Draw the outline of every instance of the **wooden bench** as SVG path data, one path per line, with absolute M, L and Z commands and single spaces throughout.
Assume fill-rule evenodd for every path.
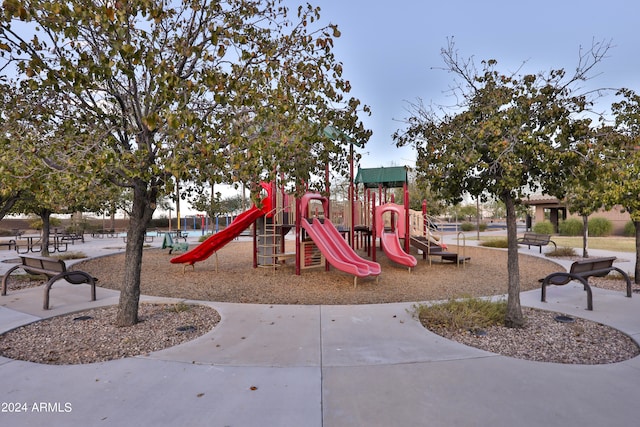
M 21 264 L 13 267 L 7 271 L 2 280 L 2 289 L 1 296 L 7 295 L 7 287 L 9 275 L 14 271 L 20 268 L 29 274 L 40 275 L 44 275 L 49 278 L 45 285 L 43 308 L 45 310 L 49 310 L 49 293 L 51 288 L 56 281 L 63 279 L 72 284 L 89 284 L 91 287 L 91 301 L 96 301 L 96 285 L 97 279 L 85 272 L 79 271 L 68 271 L 63 260 L 52 258 L 32 256 L 20 256 Z
M 552 273 L 539 281 L 542 282 L 541 295 L 541 301 L 546 303 L 546 288 L 549 284 L 558 286 L 566 284 L 576 279 L 582 283 L 587 294 L 587 310 L 593 310 L 592 295 L 591 287 L 588 283 L 588 277 L 603 277 L 607 275 L 612 271 L 617 271 L 626 279 L 627 289 L 626 296 L 631 298 L 632 294 L 632 285 L 629 277 L 622 269 L 612 266 L 617 257 L 606 257 L 602 258 L 594 258 L 576 261 L 571 266 L 569 272 L 560 272 Z
M 538 246 L 541 254 L 542 247 L 553 243 L 555 249 L 557 249 L 557 246 L 555 242 L 551 240 L 551 236 L 547 234 L 543 234 L 530 232 L 525 232 L 523 237 L 517 239 L 518 244 L 527 245 L 530 250 L 530 246 Z

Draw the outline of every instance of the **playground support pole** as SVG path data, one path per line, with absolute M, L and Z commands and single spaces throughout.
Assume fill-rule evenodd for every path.
M 354 201 L 354 153 L 353 142 L 350 145 L 350 170 L 349 193 L 350 212 L 351 218 L 351 223 L 349 229 L 349 243 L 352 248 L 354 247 L 354 228 L 355 224 Z
M 427 203 L 426 199 L 423 199 L 422 205 L 423 229 L 423 236 L 426 237 L 427 235 Z
M 258 245 L 257 222 L 254 222 L 252 229 L 252 242 L 253 264 L 253 268 L 258 268 Z M 263 215 L 262 220 L 263 224 L 265 222 L 265 218 Z
M 403 185 L 404 202 L 405 214 L 405 252 L 408 253 L 410 252 L 410 234 L 409 211 L 409 193 L 408 188 L 406 180 Z
M 372 218 L 371 237 L 372 239 L 370 247 L 372 248 L 372 261 L 376 261 L 377 246 L 376 225 L 376 217 L 375 213 L 376 207 L 376 200 L 375 195 L 372 199 L 372 211 L 371 220 Z
M 422 208 L 423 228 L 423 237 L 427 238 L 427 231 L 428 227 L 427 220 L 428 222 L 427 215 L 427 203 L 426 199 L 423 199 Z M 423 260 L 426 260 L 427 256 L 427 252 L 423 251 Z
M 297 196 L 295 199 L 295 251 L 296 255 L 295 274 L 299 276 L 301 273 L 301 232 L 300 228 L 301 223 L 300 200 Z

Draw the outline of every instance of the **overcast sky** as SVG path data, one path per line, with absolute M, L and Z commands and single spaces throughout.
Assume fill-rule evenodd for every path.
M 578 62 L 580 46 L 589 49 L 594 41 L 610 41 L 613 46 L 608 56 L 595 70 L 599 75 L 588 83 L 594 87 L 628 87 L 640 93 L 639 65 L 640 61 L 640 3 L 628 0 L 595 1 L 541 0 L 533 2 L 522 2 L 515 0 L 444 0 L 440 1 L 416 0 L 377 1 L 373 0 L 311 0 L 312 4 L 321 7 L 322 21 L 337 24 L 342 34 L 335 42 L 335 55 L 344 65 L 344 77 L 352 83 L 352 95 L 371 107 L 372 117 L 362 117 L 366 126 L 374 132 L 363 153 L 362 167 L 402 165 L 414 166 L 415 155 L 410 148 L 396 149 L 392 141 L 393 132 L 404 127 L 400 120 L 408 116 L 407 101 L 446 103 L 445 93 L 453 77 L 441 69 L 444 65 L 440 52 L 447 44 L 447 39 L 452 37 L 461 57 L 474 57 L 476 64 L 485 59 L 497 59 L 499 71 L 505 73 L 515 71 L 526 61 L 523 71 L 532 73 L 552 69 L 574 70 Z M 300 3 L 295 0 L 286 0 L 292 4 Z

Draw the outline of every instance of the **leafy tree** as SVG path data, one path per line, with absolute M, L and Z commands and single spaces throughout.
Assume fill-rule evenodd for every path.
M 593 132 L 591 140 L 585 140 L 583 144 L 577 144 L 574 148 L 574 152 L 577 156 L 580 166 L 572 168 L 567 175 L 565 182 L 567 203 L 570 212 L 581 216 L 583 224 L 583 257 L 588 258 L 588 224 L 589 216 L 604 206 L 606 198 L 604 189 L 608 186 L 607 169 L 607 158 L 603 153 L 603 147 L 604 141 L 610 133 L 608 126 L 603 126 Z
M 635 283 L 640 284 L 640 181 L 638 177 L 640 173 L 640 96 L 630 89 L 621 89 L 617 94 L 623 98 L 611 106 L 615 119 L 615 127 L 608 132 L 604 141 L 605 146 L 603 155 L 609 168 L 604 193 L 606 197 L 606 206 L 610 208 L 615 205 L 620 205 L 628 212 L 635 227 L 636 248 Z
M 420 103 L 411 105 L 412 116 L 408 117 L 406 130 L 394 133 L 394 139 L 399 146 L 414 144 L 418 154 L 416 166 L 422 178 L 426 180 L 446 199 L 454 203 L 461 201 L 465 193 L 485 200 L 489 197 L 495 197 L 505 204 L 508 239 L 508 299 L 505 326 L 519 327 L 524 324 L 519 295 L 520 289 L 517 236 L 516 209 L 526 195 L 538 189 L 556 196 L 564 194 L 563 181 L 565 175 L 578 160 L 572 149 L 589 133 L 590 119 L 579 116 L 590 106 L 585 95 L 576 95 L 572 89 L 575 84 L 586 79 L 589 71 L 601 59 L 608 49 L 608 45 L 594 45 L 587 55 L 582 56 L 574 76 L 567 77 L 564 70 L 552 70 L 547 73 L 519 75 L 498 73 L 496 60 L 482 61 L 482 71 L 477 70 L 472 60 L 460 60 L 452 42 L 441 52 L 447 69 L 463 82 L 454 87 L 453 92 L 462 102 L 452 114 L 426 107 Z
M 23 132 L 20 116 L 16 112 L 21 105 L 28 104 L 28 100 L 19 96 L 14 84 L 3 80 L 0 84 L 0 124 L 2 128 L 0 135 L 0 220 L 12 211 L 16 203 L 29 185 L 29 178 L 33 164 L 29 162 L 21 155 L 25 152 L 21 136 Z
M 467 221 L 470 221 L 475 218 L 478 214 L 478 210 L 476 206 L 474 205 L 467 204 L 460 207 L 459 213 L 462 217 L 466 218 Z
M 330 124 L 364 144 L 371 134 L 358 119 L 358 111 L 367 110 L 357 99 L 344 97 L 350 90 L 350 83 L 342 78 L 342 65 L 332 54 L 333 39 L 341 35 L 335 25 L 319 25 L 319 9 L 306 4 L 292 16 L 279 0 L 233 0 L 205 1 L 133 0 L 128 2 L 5 0 L 0 31 L 0 49 L 7 64 L 12 63 L 27 87 L 56 94 L 61 110 L 50 110 L 51 119 L 66 133 L 51 146 L 37 153 L 43 158 L 64 153 L 67 165 L 75 167 L 75 174 L 97 174 L 101 179 L 128 189 L 133 197 L 126 250 L 126 263 L 116 323 L 122 326 L 136 324 L 140 292 L 140 275 L 145 231 L 160 198 L 173 192 L 174 181 L 258 183 L 278 175 L 295 183 L 313 185 L 313 176 L 321 176 L 319 165 L 331 164 L 337 171 L 344 167 L 348 153 L 346 143 L 325 138 L 320 130 Z M 34 28 L 33 34 L 19 33 L 20 20 Z

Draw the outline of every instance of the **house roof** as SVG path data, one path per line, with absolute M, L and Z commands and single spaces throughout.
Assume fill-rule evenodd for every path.
M 549 195 L 535 194 L 537 195 L 532 195 L 522 201 L 526 205 L 549 205 L 561 207 L 564 207 L 564 204 L 557 198 Z

